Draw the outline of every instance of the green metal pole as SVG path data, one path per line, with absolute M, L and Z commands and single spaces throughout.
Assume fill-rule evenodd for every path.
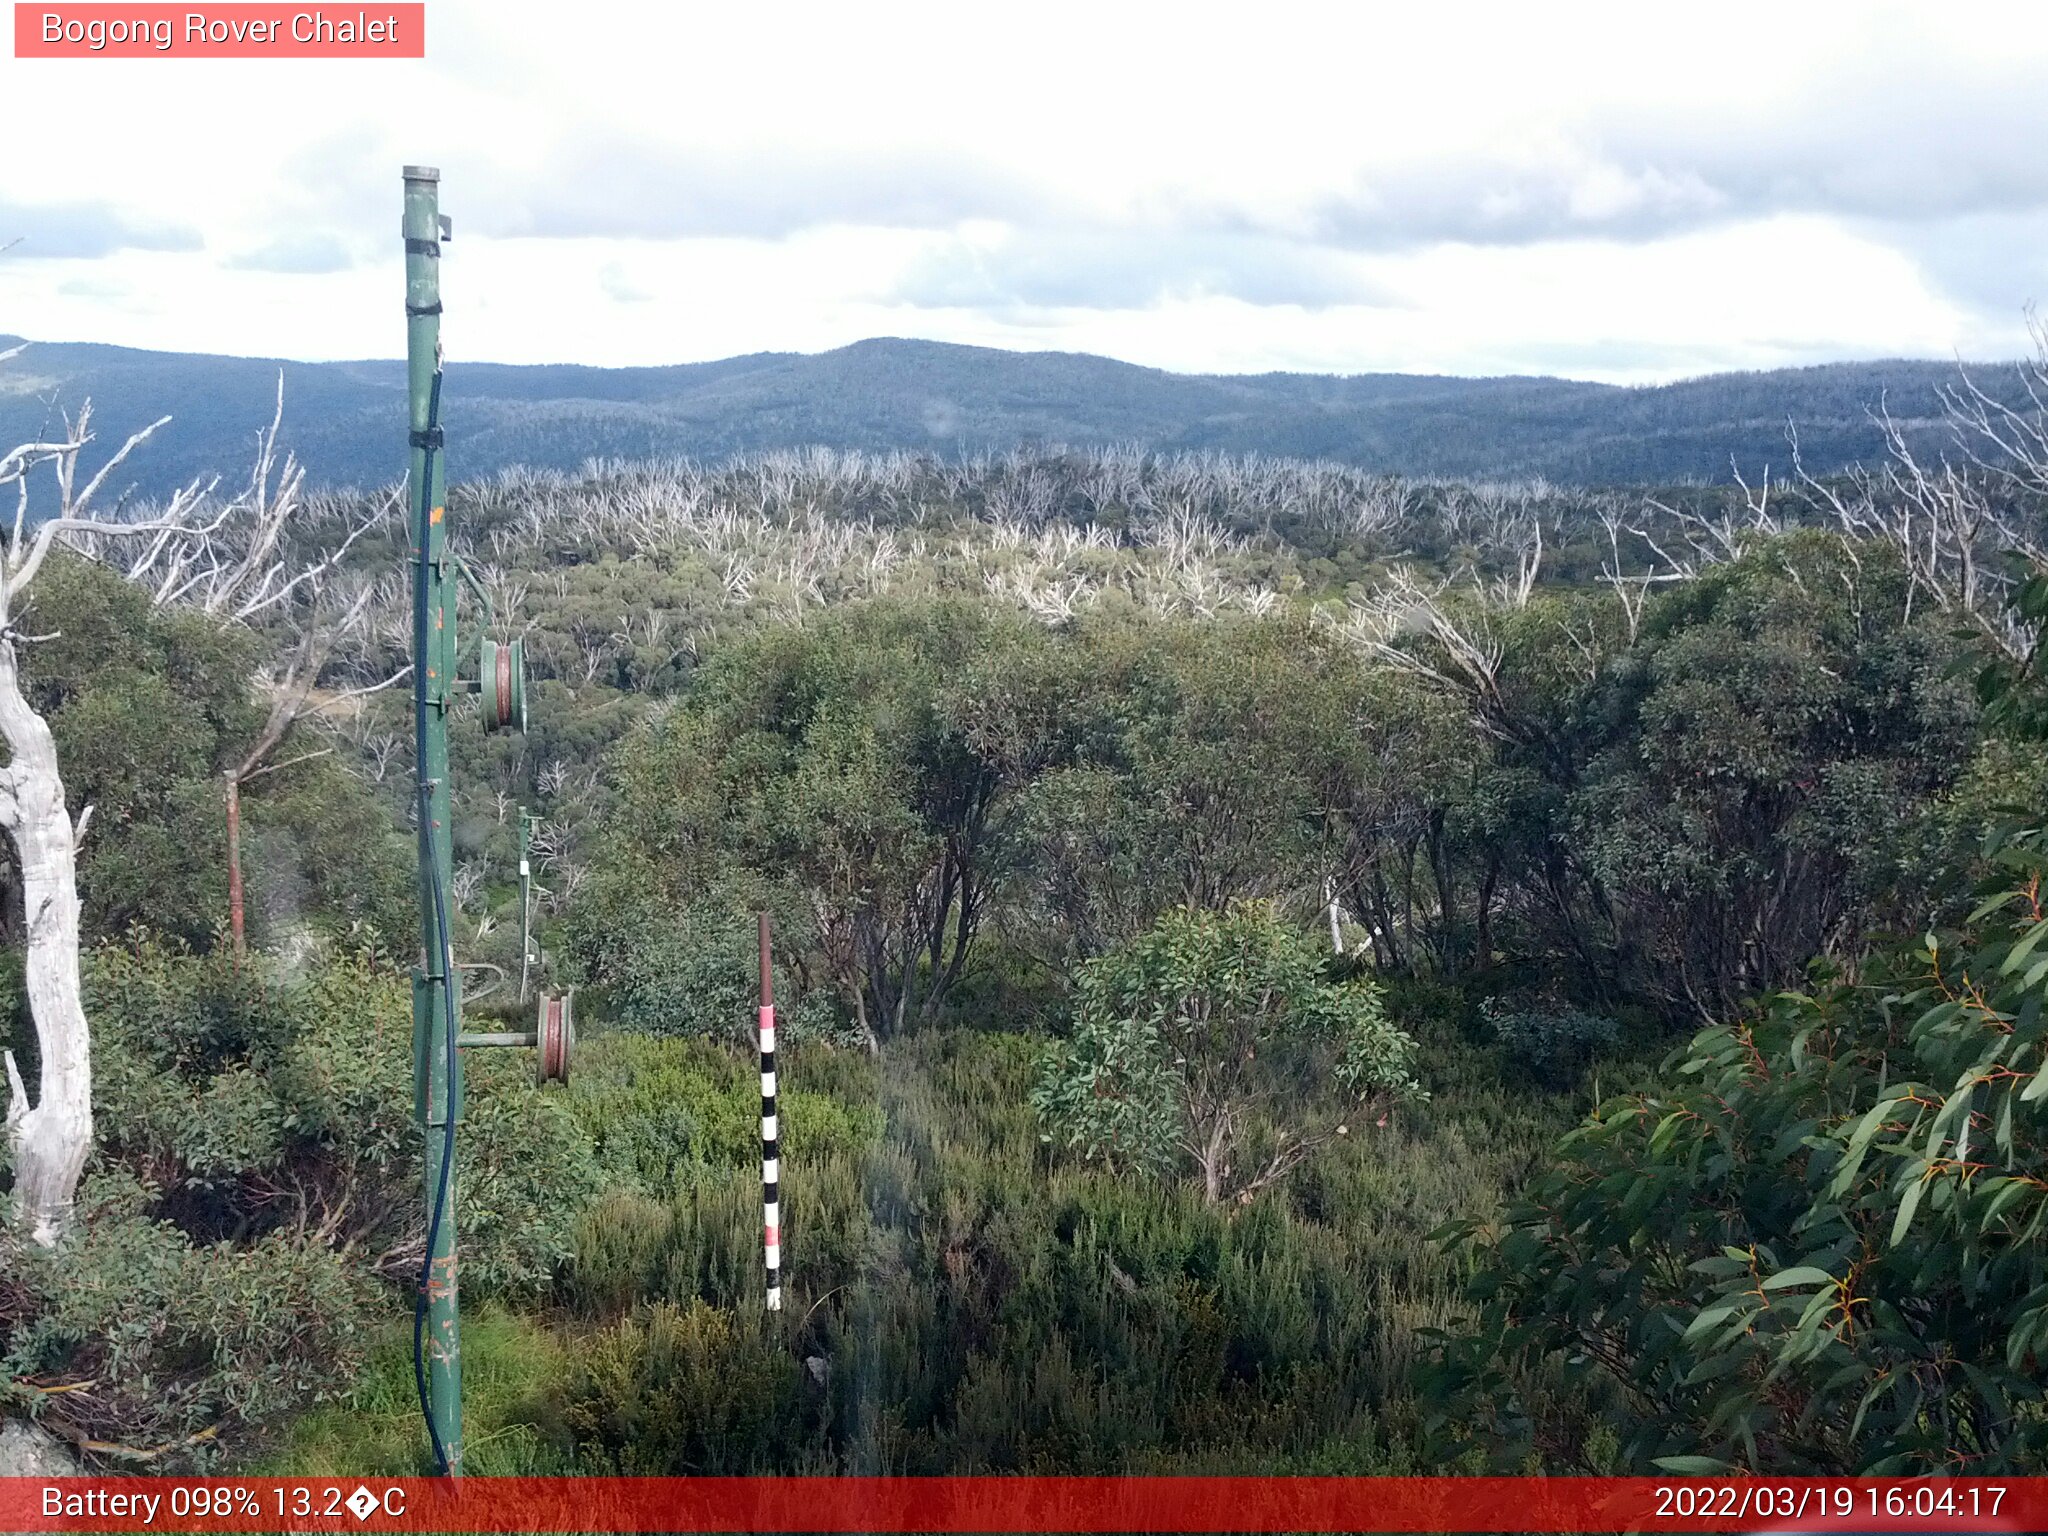
M 439 437 L 440 326 L 438 170 L 411 166 L 403 170 L 410 445 L 410 517 L 415 609 L 415 697 L 422 952 L 415 978 L 415 1109 L 425 1140 L 427 1209 L 431 1231 L 425 1272 L 425 1323 L 422 1340 L 428 1420 L 443 1472 L 460 1475 L 462 1430 L 453 1129 L 461 1106 L 461 1065 L 454 1043 L 460 1015 L 459 979 L 448 952 L 447 935 L 453 921 L 451 824 L 447 720 L 455 680 L 454 592 L 448 577 L 444 458 Z

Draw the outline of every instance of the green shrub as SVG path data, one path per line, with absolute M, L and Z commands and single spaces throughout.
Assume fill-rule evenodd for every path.
M 13 1283 L 0 1292 L 0 1380 L 17 1408 L 58 1421 L 73 1434 L 97 1442 L 101 1456 L 176 1466 L 210 1464 L 218 1455 L 221 1435 L 332 1396 L 345 1387 L 359 1366 L 364 1335 L 376 1306 L 376 1286 L 357 1263 L 301 1234 L 277 1232 L 252 1244 L 195 1243 L 174 1227 L 146 1216 L 154 1191 L 115 1172 L 90 1179 L 82 1193 L 79 1224 L 59 1248 L 44 1250 L 11 1231 L 0 1236 Z M 79 1390 L 48 1394 L 27 1383 L 30 1378 L 47 1385 L 87 1384 Z
M 1331 983 L 1322 972 L 1322 951 L 1265 903 L 1242 902 L 1221 913 L 1189 908 L 1167 912 L 1148 932 L 1083 967 L 1077 982 L 1077 1018 L 1072 1036 L 1049 1049 L 1031 1099 L 1045 1120 L 1047 1138 L 1128 1175 L 1196 1174 L 1210 1200 L 1248 1200 L 1350 1132 L 1347 1119 L 1385 1109 L 1394 1099 L 1423 1096 L 1412 1075 L 1415 1041 L 1387 1020 L 1376 985 L 1366 980 Z
M 1492 997 L 1480 1003 L 1480 1016 L 1494 1039 L 1518 1070 L 1526 1070 L 1551 1087 L 1568 1086 L 1593 1059 L 1618 1043 L 1621 1033 L 1615 1020 L 1558 1000 L 1541 998 L 1522 1000 Z
M 356 1371 L 366 1320 L 408 1307 L 426 1223 L 420 1133 L 412 1118 L 410 981 L 366 956 L 318 962 L 292 977 L 261 956 L 235 962 L 145 939 L 88 953 L 83 974 L 94 1035 L 96 1150 L 89 1200 L 73 1239 L 54 1254 L 21 1247 L 9 1257 L 12 1284 L 0 1285 L 0 1344 L 10 1380 L 27 1375 L 91 1388 L 48 1396 L 22 1390 L 27 1405 L 92 1438 L 141 1449 L 170 1444 L 172 1463 L 211 1455 L 212 1435 L 239 1432 L 331 1394 Z M 465 1298 L 543 1293 L 571 1252 L 572 1224 L 603 1183 L 589 1140 L 561 1094 L 533 1086 L 531 1062 L 507 1052 L 469 1053 L 457 1205 Z
M 575 1228 L 575 1257 L 565 1287 L 571 1300 L 586 1313 L 605 1315 L 620 1314 L 654 1291 L 662 1257 L 670 1247 L 675 1218 L 666 1204 L 631 1190 L 613 1190 L 582 1213 Z
M 97 1127 L 101 1162 L 128 1168 L 159 1191 L 151 1212 L 200 1239 L 232 1237 L 243 1242 L 282 1229 L 367 1252 L 417 1249 L 424 1227 L 420 1138 L 412 1113 L 410 982 L 365 955 L 318 963 L 294 979 L 257 957 L 238 965 L 225 955 L 200 956 L 142 937 L 128 947 L 102 947 L 86 957 L 86 999 L 94 1027 Z M 571 1222 L 601 1183 L 589 1140 L 559 1094 L 533 1086 L 530 1062 L 506 1052 L 468 1052 L 457 1210 L 466 1292 L 517 1294 L 543 1290 L 566 1253 Z
M 2048 838 L 2036 827 L 1988 845 L 2000 878 L 1964 925 L 1875 952 L 1851 982 L 1818 965 L 1805 993 L 1780 992 L 1738 1021 L 1705 1029 L 1672 1055 L 1650 1090 L 1611 1097 L 1563 1141 L 1503 1222 L 1453 1224 L 1444 1231 L 1471 1270 L 1472 1321 L 1446 1333 L 1423 1381 L 1445 1425 L 1470 1443 L 1561 1469 L 1582 1465 L 1585 1419 L 1558 1413 L 1559 1402 L 1592 1402 L 1622 1429 L 1614 1469 L 1629 1472 L 1909 1475 L 2042 1471 L 2048 1456 L 2039 1362 L 2048 1334 L 2048 1186 L 2037 1176 L 2048 1148 L 2048 992 L 2041 891 L 2048 874 Z
M 946 1006 L 947 1022 L 963 1027 L 1000 1030 L 1014 1030 L 1059 1019 L 1068 1004 L 1067 976 L 1038 956 L 992 938 L 981 944 L 974 960 L 948 995 Z
M 581 1121 L 558 1092 L 534 1086 L 532 1062 L 525 1052 L 472 1051 L 465 1064 L 465 1104 L 459 1132 L 458 1214 L 465 1294 L 517 1297 L 543 1294 L 572 1253 L 575 1217 L 605 1185 L 602 1169 Z
M 695 1168 L 757 1168 L 760 1155 L 760 1097 L 756 1058 L 700 1039 L 656 1038 L 613 1032 L 592 1040 L 581 1056 L 566 1099 L 608 1175 L 657 1196 L 678 1188 Z M 883 1124 L 878 1109 L 806 1087 L 814 1074 L 832 1082 L 872 1082 L 873 1065 L 864 1057 L 815 1043 L 782 1054 L 779 1107 L 785 1155 L 800 1160 L 820 1157 L 839 1147 L 861 1149 L 879 1138 Z
M 569 943 L 607 1021 L 619 1030 L 651 1036 L 690 1037 L 733 1044 L 753 1039 L 759 983 L 757 919 L 739 898 L 700 900 L 678 911 L 663 903 L 650 903 L 645 882 L 616 876 L 600 880 L 591 895 L 571 911 Z M 835 1035 L 835 1009 L 826 997 L 785 991 L 778 1007 L 778 1032 L 792 1044 Z
M 666 1193 L 684 1169 L 703 1163 L 735 1166 L 760 1156 L 758 1077 L 748 1081 L 736 1055 L 699 1039 L 658 1038 L 615 1032 L 592 1039 L 581 1053 L 566 1097 L 608 1174 L 654 1194 Z
M 38 574 L 31 598 L 35 627 L 49 637 L 23 669 L 22 686 L 50 726 L 72 811 L 93 805 L 97 830 L 79 849 L 78 885 L 86 933 L 107 938 L 138 922 L 199 947 L 210 947 L 228 923 L 228 883 L 222 774 L 245 758 L 262 726 L 269 701 L 257 699 L 248 679 L 263 663 L 267 637 L 245 625 L 228 625 L 178 604 L 153 604 L 148 590 L 108 567 L 59 551 Z M 248 781 L 243 798 L 247 911 L 251 935 L 258 943 L 312 929 L 343 935 L 354 925 L 386 946 L 404 944 L 410 927 L 409 843 L 369 789 L 332 755 L 313 752 L 301 728 L 272 755 L 279 768 Z M 13 847 L 0 841 L 0 909 L 21 902 Z
M 802 1057 L 807 1085 L 856 1127 L 874 1118 L 887 1132 L 785 1153 L 783 1186 L 784 1311 L 773 1348 L 756 1338 L 763 1280 L 758 1179 L 751 1160 L 682 1162 L 668 1200 L 617 1192 L 584 1214 L 565 1291 L 584 1315 L 610 1323 L 557 1406 L 582 1456 L 621 1471 L 644 1441 L 639 1470 L 861 1471 L 1377 1471 L 1402 1466 L 1413 1431 L 1404 1406 L 1417 1328 L 1444 1320 L 1452 1276 L 1426 1235 L 1448 1216 L 1490 1210 L 1494 1191 L 1545 1134 L 1487 1071 L 1474 1075 L 1474 1109 L 1429 1103 L 1430 1130 L 1363 1127 L 1269 1199 L 1249 1207 L 1210 1205 L 1198 1188 L 1053 1164 L 1027 1098 L 1040 1043 L 1029 1036 L 929 1029 L 892 1040 L 879 1067 L 862 1053 L 814 1052 Z M 766 1438 L 707 1449 L 672 1421 L 685 1414 Z M 732 1373 L 730 1384 L 658 1390 L 658 1370 L 701 1374 L 707 1360 Z M 711 1066 L 694 1043 L 633 1041 L 630 1050 Z
M 682 1309 L 661 1304 L 606 1331 L 585 1347 L 563 1396 L 562 1419 L 585 1457 L 610 1472 L 625 1475 L 731 1475 L 765 1471 L 796 1441 L 797 1380 L 801 1367 L 758 1326 L 741 1322 L 734 1314 L 696 1302 Z

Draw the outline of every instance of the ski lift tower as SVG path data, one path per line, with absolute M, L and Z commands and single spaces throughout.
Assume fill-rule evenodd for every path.
M 421 937 L 420 962 L 413 979 L 415 1114 L 424 1136 L 427 1237 L 416 1303 L 414 1371 L 437 1467 L 446 1476 L 460 1475 L 463 1450 L 455 1187 L 456 1130 L 462 1103 L 462 1046 L 535 1048 L 539 1082 L 566 1081 L 573 1040 L 570 999 L 542 994 L 535 1030 L 461 1034 L 461 973 L 454 954 L 449 717 L 458 694 L 477 693 L 486 731 L 526 729 L 525 682 L 521 641 L 487 638 L 495 623 L 488 592 L 450 550 L 443 432 L 439 265 L 442 244 L 453 234 L 438 208 L 439 171 L 414 165 L 404 169 L 403 239 L 405 248 L 409 415 L 409 562 L 412 566 L 414 715 Z M 467 585 L 483 611 L 477 642 L 468 653 L 459 646 L 456 621 L 459 591 Z M 474 660 L 474 676 L 458 681 L 462 665 Z

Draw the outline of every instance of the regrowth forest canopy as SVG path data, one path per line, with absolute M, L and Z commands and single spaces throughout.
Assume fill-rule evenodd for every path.
M 454 725 L 456 941 L 478 1017 L 521 1017 L 521 828 L 529 811 L 537 985 L 575 991 L 585 1040 L 569 1084 L 541 1090 L 507 1053 L 472 1052 L 460 1191 L 473 1471 L 2044 1471 L 2048 1081 L 2042 637 L 2048 606 L 2048 423 L 2028 398 L 2048 363 L 1945 396 L 1941 451 L 1880 421 L 1867 468 L 1619 489 L 1389 476 L 1324 460 L 1096 447 L 959 456 L 815 448 L 480 475 L 450 494 L 457 547 L 534 673 L 524 737 Z M 0 1403 L 111 1465 L 417 1471 L 408 1289 L 426 1241 L 410 1090 L 410 594 L 394 497 L 319 490 L 263 464 L 239 499 L 195 491 L 163 536 L 60 532 L 9 622 L 24 709 L 47 725 L 76 854 L 93 1133 L 74 1208 L 54 1238 L 17 1217 L 0 1268 Z M 782 1018 L 783 1312 L 763 1313 L 752 955 L 756 911 L 772 914 Z M 250 547 L 189 544 L 207 525 L 274 527 L 280 568 L 318 576 L 278 600 L 194 601 L 191 580 Z M 15 461 L 40 516 L 76 495 L 98 448 Z M 0 938 L 20 970 L 37 951 L 27 866 L 12 852 Z M 26 1106 L 40 1073 L 32 975 L 7 1024 Z

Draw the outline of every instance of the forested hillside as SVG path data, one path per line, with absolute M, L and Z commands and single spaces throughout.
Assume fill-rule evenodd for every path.
M 540 985 L 575 989 L 586 1042 L 567 1086 L 539 1088 L 511 1053 L 472 1051 L 460 1202 L 472 1472 L 1286 1472 L 2048 1470 L 2039 1363 L 2048 1323 L 2044 853 L 2048 476 L 2037 413 L 1948 421 L 1977 457 L 1942 466 L 1872 449 L 1870 471 L 1657 490 L 1408 478 L 1307 458 L 1074 447 L 971 457 L 831 448 L 475 475 L 449 497 L 457 548 L 534 673 L 527 734 L 483 733 L 473 703 L 454 723 L 456 946 L 480 1017 L 518 1017 L 520 813 L 533 810 Z M 409 710 L 406 536 L 382 494 L 305 494 L 279 547 L 287 566 L 326 559 L 320 601 L 195 612 L 160 544 L 57 549 L 22 627 L 24 683 L 55 733 L 73 817 L 95 804 L 80 859 L 97 1134 L 74 1229 L 53 1249 L 12 1230 L 0 1282 L 0 1399 L 108 1463 L 362 1472 L 419 1470 L 410 1303 L 425 1238 L 410 1090 Z M 1243 381 L 1156 380 L 1160 390 L 1241 391 L 1334 422 L 1333 397 L 1462 452 L 1436 387 L 1503 429 L 1482 451 L 1545 473 L 1515 443 L 1575 454 L 1567 399 L 1675 453 L 1740 451 L 1735 415 L 1773 434 L 1780 375 L 1628 394 L 1550 383 Z M 785 1310 L 763 1313 L 752 965 L 756 912 L 772 914 L 781 1001 Z M 874 346 L 830 356 L 848 412 L 911 400 L 922 386 Z M 246 783 L 246 946 L 233 942 L 220 785 Z M 451 456 L 481 471 L 495 407 L 451 391 Z M 739 360 L 692 377 L 765 403 L 791 360 Z M 1847 369 L 1804 381 L 1839 424 L 1878 375 Z M 259 774 L 248 765 L 281 696 L 306 705 Z M 289 376 L 301 429 L 338 400 Z M 375 369 L 335 368 L 325 387 L 386 389 Z
M 1385 374 L 1184 376 L 1085 355 L 1016 352 L 883 338 L 816 355 L 764 354 L 668 368 L 517 367 L 453 361 L 447 371 L 449 442 L 456 463 L 473 476 L 521 465 L 573 472 L 589 459 L 698 458 L 806 447 L 970 455 L 1063 444 L 1320 459 L 1401 477 L 1501 477 L 1597 486 L 1730 480 L 1732 461 L 1750 478 L 1789 468 L 1788 424 L 1797 428 L 1808 468 L 1824 473 L 1884 459 L 1884 436 L 1872 415 L 1889 410 L 1918 449 L 1951 447 L 1936 391 L 1956 380 L 1954 364 L 1892 360 L 1708 377 L 1665 386 L 1626 389 L 1551 378 L 1476 379 Z M 106 420 L 143 422 L 169 410 L 179 421 L 126 468 L 143 494 L 155 496 L 244 459 L 253 425 L 266 419 L 281 369 L 292 411 L 285 437 L 322 485 L 381 485 L 396 471 L 388 424 L 404 390 L 398 362 L 291 363 L 40 342 L 19 357 L 0 395 L 0 438 L 30 440 L 57 409 L 96 398 Z M 1982 382 L 2011 395 L 2011 369 L 1984 367 Z

